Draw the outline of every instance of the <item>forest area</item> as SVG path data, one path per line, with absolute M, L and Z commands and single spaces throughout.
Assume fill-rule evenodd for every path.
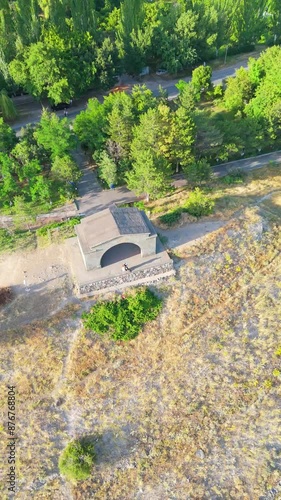
M 19 88 L 38 98 L 48 97 L 51 103 L 67 102 L 91 88 L 105 88 L 113 84 L 115 77 L 123 72 L 137 74 L 146 63 L 155 69 L 161 65 L 174 75 L 194 66 L 190 83 L 180 79 L 177 85 L 179 96 L 171 101 L 160 86 L 157 97 L 144 84 L 135 85 L 130 94 L 124 92 L 110 93 L 102 102 L 90 98 L 86 108 L 72 121 L 44 110 L 39 123 L 25 127 L 19 139 L 2 117 L 0 121 L 0 208 L 2 212 L 29 218 L 75 198 L 77 182 L 81 175 L 72 153 L 78 146 L 85 150 L 98 168 L 98 175 L 105 187 L 124 185 L 138 194 L 146 194 L 146 200 L 159 198 L 171 190 L 171 176 L 180 170 L 186 177 L 191 188 L 207 189 L 212 173 L 212 165 L 275 150 L 281 147 L 281 50 L 278 44 L 281 37 L 280 9 L 277 1 L 249 0 L 223 0 L 211 2 L 204 0 L 169 2 L 160 1 L 150 2 L 124 0 L 121 4 L 118 0 L 92 1 L 53 0 L 51 4 L 42 0 L 14 1 L 0 0 L 0 65 L 2 88 L 0 104 Z M 219 53 L 250 50 L 259 42 L 271 45 L 258 59 L 249 58 L 248 69 L 240 68 L 233 77 L 216 86 L 212 85 L 212 70 L 208 62 Z
M 236 71 L 236 77 L 228 77 L 224 83 L 214 86 L 211 81 L 212 71 L 210 66 L 202 65 L 193 70 L 190 83 L 180 79 L 177 85 L 180 94 L 175 100 L 169 100 L 165 91 L 160 88 L 158 97 L 144 85 L 134 85 L 130 94 L 123 92 L 110 93 L 102 102 L 95 98 L 89 100 L 86 109 L 80 112 L 72 122 L 66 118 L 60 118 L 54 113 L 44 110 L 39 123 L 25 127 L 20 138 L 16 137 L 14 130 L 1 119 L 0 154 L 0 168 L 2 180 L 0 184 L 1 209 L 15 214 L 24 212 L 29 214 L 62 204 L 75 197 L 76 184 L 81 174 L 74 160 L 76 147 L 83 148 L 98 168 L 99 177 L 105 188 L 123 185 L 141 195 L 145 193 L 147 200 L 162 197 L 171 190 L 172 175 L 180 170 L 185 176 L 191 189 L 198 187 L 207 190 L 212 174 L 212 165 L 281 149 L 281 47 L 273 46 L 264 51 L 258 59 L 249 58 L 248 69 L 241 68 Z
M 201 63 L 224 55 L 250 51 L 259 42 L 269 45 L 278 44 L 281 38 L 281 13 L 279 0 L 180 0 L 173 2 L 162 0 L 82 0 L 78 2 L 74 0 L 0 0 L 0 77 L 1 105 L 5 91 L 11 95 L 23 90 L 39 99 L 47 96 L 51 103 L 67 102 L 93 88 L 109 88 L 114 83 L 117 76 L 123 73 L 138 75 L 147 64 L 153 71 L 160 67 L 173 74 L 185 71 Z

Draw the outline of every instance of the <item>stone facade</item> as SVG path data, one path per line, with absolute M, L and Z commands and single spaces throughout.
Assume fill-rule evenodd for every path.
M 118 208 L 114 206 L 81 220 L 81 224 L 76 227 L 76 232 L 81 253 L 86 269 L 91 270 L 100 268 L 103 255 L 110 249 L 121 244 L 133 244 L 139 246 L 142 258 L 156 254 L 157 235 L 153 226 L 147 217 L 145 213 L 135 208 Z
M 127 283 L 128 286 L 133 285 L 140 284 L 144 282 L 153 282 L 174 275 L 175 273 L 173 266 L 173 261 L 171 260 L 170 262 L 157 266 L 144 269 L 137 271 L 127 272 L 117 276 L 95 281 L 90 283 L 78 285 L 78 291 L 80 295 L 89 294 L 111 288 L 117 289 L 124 287 Z

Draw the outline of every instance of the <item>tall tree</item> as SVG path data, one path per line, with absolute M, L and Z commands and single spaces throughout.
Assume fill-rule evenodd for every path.
M 132 104 L 132 100 L 130 96 L 124 92 L 117 94 L 115 100 L 114 100 L 112 109 L 107 118 L 108 122 L 108 135 L 111 141 L 117 144 L 121 150 L 122 157 L 128 157 L 130 152 L 130 148 L 132 140 L 133 134 L 134 117 Z
M 212 68 L 209 66 L 200 65 L 202 66 L 200 66 L 193 70 L 191 83 L 197 94 L 200 95 L 208 91 L 211 87 Z
M 21 44 L 23 46 L 39 41 L 41 30 L 41 26 L 39 14 L 40 14 L 40 9 L 37 0 L 17 0 L 15 3 L 15 26 L 18 39 L 18 44 Z
M 167 161 L 162 157 L 157 156 L 151 149 L 149 150 L 141 150 L 137 156 L 135 153 L 135 160 L 133 163 L 133 169 L 127 173 L 127 182 L 128 188 L 133 190 L 138 194 L 146 193 L 146 199 L 148 202 L 150 198 L 154 199 L 166 193 L 170 186 L 170 182 L 171 170 Z
M 105 132 L 106 120 L 106 113 L 105 106 L 95 98 L 88 100 L 87 108 L 76 116 L 73 125 L 73 130 L 77 135 L 83 147 L 89 149 L 92 153 L 101 149 L 105 142 L 107 136 Z
M 8 78 L 8 63 L 12 60 L 15 55 L 16 49 L 15 45 L 16 35 L 14 27 L 14 21 L 12 15 L 12 11 L 8 0 L 1 0 L 0 3 L 0 69 L 6 81 Z
M 74 29 L 78 31 L 85 32 L 94 33 L 96 28 L 95 11 L 95 0 L 69 0 L 69 6 L 73 22 Z
M 4 119 L 8 120 L 12 120 L 17 117 L 17 112 L 13 102 L 11 98 L 8 95 L 6 90 L 2 90 L 1 92 L 0 90 L 0 110 Z
M 34 136 L 39 144 L 41 144 L 46 150 L 50 152 L 52 158 L 56 158 L 58 156 L 62 157 L 69 153 L 75 145 L 73 134 L 70 129 L 68 120 L 65 118 L 61 119 L 55 114 L 44 110 L 40 121 L 37 128 L 34 133 Z
M 144 63 L 144 57 L 140 35 L 140 28 L 144 19 L 143 0 L 124 0 L 121 4 L 120 10 L 121 14 L 121 21 L 120 25 L 119 38 L 121 45 L 121 55 L 123 58 L 125 71 L 130 74 L 139 73 Z
M 96 53 L 96 46 L 92 37 L 87 33 L 81 33 L 68 31 L 62 34 L 52 27 L 44 31 L 40 41 L 32 44 L 10 63 L 10 72 L 16 83 L 23 86 L 27 91 L 36 97 L 49 97 L 54 103 L 67 102 L 75 96 L 79 95 L 93 86 L 96 81 L 96 75 L 97 69 L 95 65 Z
M 240 69 L 236 70 L 236 75 L 227 79 L 227 85 L 224 96 L 223 101 L 226 108 L 227 109 L 235 112 L 244 110 L 245 106 L 249 101 L 253 95 L 253 85 L 250 79 L 248 72 L 245 68 L 241 67 Z
M 3 118 L 0 117 L 0 152 L 3 153 L 8 153 L 12 150 L 15 145 L 17 141 L 16 135 L 14 130 L 8 125 L 4 122 Z
M 179 165 L 186 168 L 194 159 L 194 147 L 196 130 L 194 121 L 190 113 L 190 111 L 183 107 L 179 107 L 176 111 L 173 116 L 171 131 L 171 144 L 170 148 L 171 152 L 171 158 L 176 167 L 177 172 Z

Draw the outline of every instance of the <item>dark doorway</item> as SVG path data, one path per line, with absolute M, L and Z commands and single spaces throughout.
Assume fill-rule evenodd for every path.
M 102 268 L 115 263 L 122 261 L 126 262 L 126 259 L 141 253 L 140 247 L 135 244 L 131 243 L 122 243 L 113 247 L 106 251 L 102 257 L 101 262 L 101 266 Z

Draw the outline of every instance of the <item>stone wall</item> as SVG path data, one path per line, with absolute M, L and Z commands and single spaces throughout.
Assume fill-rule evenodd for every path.
M 142 282 L 148 279 L 152 282 L 158 280 L 159 277 L 164 278 L 166 273 L 170 276 L 174 270 L 173 265 L 173 261 L 155 267 L 147 268 L 142 270 L 130 272 L 125 272 L 121 275 L 85 284 L 78 285 L 78 291 L 81 295 L 84 294 L 91 294 L 91 293 L 110 288 L 117 288 L 122 287 L 127 284 L 130 285 L 130 284 L 135 285 Z

